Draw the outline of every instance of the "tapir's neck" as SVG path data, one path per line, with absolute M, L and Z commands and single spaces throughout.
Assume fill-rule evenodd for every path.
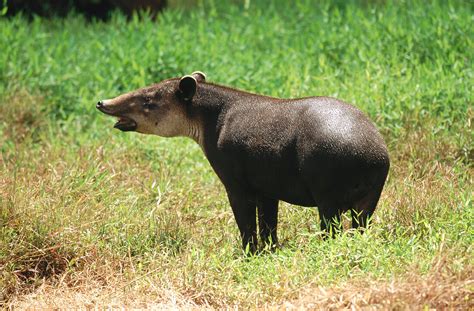
M 204 124 L 198 119 L 200 118 L 195 118 L 197 119 L 190 120 L 187 125 L 186 128 L 187 128 L 185 136 L 191 138 L 196 142 L 204 149 L 204 136 L 205 138 L 204 129 Z
M 201 83 L 198 87 L 198 91 L 193 101 L 193 106 L 198 107 L 206 108 L 212 110 L 216 110 L 225 109 L 225 107 L 246 99 L 247 98 L 255 98 L 256 101 L 258 97 L 262 99 L 267 98 L 272 98 L 270 97 L 256 94 L 221 85 L 209 83 Z

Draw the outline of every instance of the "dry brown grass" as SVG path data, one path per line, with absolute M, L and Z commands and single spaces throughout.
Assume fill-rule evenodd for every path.
M 455 273 L 446 270 L 446 260 L 440 260 L 437 264 L 427 275 L 421 276 L 416 273 L 408 273 L 404 276 L 385 281 L 357 280 L 331 288 L 317 287 L 305 290 L 299 299 L 283 304 L 286 309 L 298 309 L 351 310 L 358 309 L 375 310 L 379 309 L 390 310 L 424 310 L 428 309 L 443 310 L 449 309 L 462 310 L 472 310 L 474 306 L 474 266 L 460 273 Z
M 414 310 L 429 309 L 444 310 L 448 309 L 467 310 L 474 308 L 474 269 L 471 268 L 459 273 L 451 272 L 444 259 L 439 261 L 427 275 L 422 276 L 415 272 L 387 280 L 366 280 L 358 279 L 331 287 L 323 287 L 309 284 L 298 290 L 297 299 L 285 301 L 277 300 L 273 302 L 255 304 L 252 308 L 267 309 L 282 309 L 291 310 L 298 309 L 339 310 L 353 310 L 357 309 L 372 310 Z M 238 304 L 232 305 L 222 302 L 199 300 L 191 295 L 184 295 L 171 284 L 164 284 L 150 275 L 145 275 L 143 279 L 125 283 L 119 278 L 110 275 L 106 283 L 89 278 L 76 285 L 69 285 L 64 281 L 51 286 L 45 283 L 33 292 L 29 294 L 16 297 L 4 306 L 22 309 L 39 308 L 85 308 L 140 308 L 163 309 L 209 309 L 236 308 Z

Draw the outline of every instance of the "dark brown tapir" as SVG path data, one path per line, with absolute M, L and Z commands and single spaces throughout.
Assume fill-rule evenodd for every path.
M 318 207 L 321 220 L 321 229 L 334 233 L 334 224 L 339 223 L 341 213 L 350 210 L 352 214 L 352 228 L 365 227 L 377 204 L 389 170 L 389 157 L 385 143 L 373 123 L 359 109 L 340 100 L 328 97 L 310 97 L 298 99 L 282 99 L 254 94 L 207 82 L 204 73 L 196 72 L 181 78 L 173 78 L 111 99 L 99 101 L 96 107 L 104 113 L 119 118 L 114 127 L 124 131 L 134 131 L 168 137 L 185 136 L 192 138 L 200 145 L 211 165 L 225 187 L 240 232 L 244 247 L 254 252 L 257 246 L 257 233 L 266 245 L 277 246 L 277 217 L 279 200 L 302 206 Z M 257 214 L 259 227 L 257 231 Z

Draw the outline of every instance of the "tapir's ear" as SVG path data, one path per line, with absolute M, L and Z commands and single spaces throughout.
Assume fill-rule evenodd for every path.
M 196 78 L 191 75 L 186 75 L 181 78 L 179 82 L 179 89 L 185 100 L 191 100 L 196 92 L 197 85 L 197 81 Z
M 205 82 L 206 76 L 203 72 L 199 71 L 196 71 L 191 74 L 198 82 Z

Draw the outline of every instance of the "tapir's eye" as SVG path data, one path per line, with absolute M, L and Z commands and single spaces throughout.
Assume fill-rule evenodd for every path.
M 157 105 L 153 103 L 149 102 L 144 102 L 143 104 L 143 108 L 146 109 L 153 109 L 157 107 Z

